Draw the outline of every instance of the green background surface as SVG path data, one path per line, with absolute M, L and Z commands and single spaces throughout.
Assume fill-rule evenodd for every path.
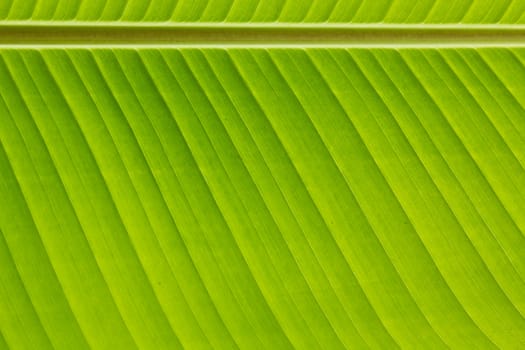
M 197 348 L 314 348 L 517 349 L 525 346 L 525 214 L 525 89 L 524 49 L 420 49 L 308 49 L 18 50 L 0 51 L 0 228 L 0 347 L 19 349 L 142 348 L 146 349 Z
M 337 23 L 457 23 L 512 24 L 516 23 L 525 24 L 525 0 L 421 0 L 417 1 L 405 0 L 3 0 L 0 4 L 0 19 L 8 20 L 99 21 L 206 22 L 276 22 Z
M 178 1 L 172 0 L 9 0 L 0 2 L 0 349 L 294 349 L 525 349 L 525 34 L 525 1 L 291 0 Z M 205 28 L 218 32 L 261 27 L 251 48 L 210 40 L 217 48 L 139 45 L 140 29 L 119 45 L 96 48 L 115 28 Z M 343 44 L 330 48 L 314 40 L 312 49 L 289 40 L 272 47 L 272 30 L 285 35 L 290 23 L 313 33 L 331 25 L 390 33 L 397 28 L 422 34 L 385 48 Z M 99 34 L 80 38 L 75 49 L 55 28 L 88 30 L 95 23 Z M 445 47 L 454 34 L 424 31 L 431 28 L 451 28 L 466 35 L 452 47 Z M 31 32 L 38 44 L 12 42 L 19 30 Z M 51 25 L 51 42 L 34 34 Z M 512 46 L 497 28 L 512 28 Z M 467 43 L 488 28 L 487 41 Z

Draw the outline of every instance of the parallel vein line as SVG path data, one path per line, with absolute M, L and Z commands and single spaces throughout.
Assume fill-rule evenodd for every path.
M 369 305 L 373 308 L 360 283 L 355 276 L 355 274 L 348 260 L 337 241 L 333 235 L 333 232 L 329 229 L 325 219 L 322 215 L 318 205 L 313 199 L 306 186 L 303 179 L 300 175 L 292 161 L 291 157 L 289 153 L 283 145 L 277 132 L 271 123 L 268 120 L 268 123 L 278 141 L 286 156 L 287 160 L 290 165 L 294 170 L 301 182 L 301 187 L 303 187 L 307 194 L 310 202 L 313 204 L 317 214 L 321 219 L 324 227 L 328 233 L 329 233 L 337 248 L 339 253 L 343 256 L 346 265 L 352 274 L 353 278 L 356 279 L 357 283 L 359 287 L 366 299 Z M 263 110 L 260 103 L 253 93 L 252 89 L 249 88 L 245 80 L 242 76 L 239 70 L 234 61 L 230 58 L 231 62 L 235 67 L 237 73 L 241 78 L 245 87 L 249 92 L 254 100 L 257 104 L 257 108 L 260 112 L 264 114 Z M 384 328 L 385 327 L 383 323 L 381 319 L 378 315 L 376 310 L 374 308 L 373 310 Z M 395 341 L 391 335 L 386 328 L 384 329 L 389 335 L 393 341 Z
M 236 243 L 237 250 L 242 253 L 242 251 L 237 241 L 233 235 L 231 229 L 227 224 L 227 222 L 221 210 L 219 205 L 216 200 L 215 196 L 213 196 L 212 191 L 210 187 L 206 178 L 199 168 L 200 176 L 204 182 L 207 186 L 207 191 L 210 197 L 213 201 L 215 207 L 221 218 L 221 221 L 225 224 L 228 229 L 230 234 Z M 154 78 L 149 71 L 146 64 L 143 61 L 142 64 L 148 72 L 153 83 L 156 87 L 156 92 L 162 99 L 165 106 L 168 110 L 173 111 L 168 105 L 165 97 Z M 184 138 L 187 148 L 190 153 L 193 160 L 194 164 L 198 164 L 196 160 L 195 156 L 191 150 L 188 143 L 186 139 Z M 253 274 L 249 268 L 249 265 L 245 258 L 243 254 L 244 263 L 253 279 Z M 178 124 L 173 118 L 173 122 L 176 126 L 178 131 L 182 138 L 183 134 Z M 266 305 L 268 306 L 268 301 L 265 300 Z M 258 339 L 261 343 L 262 345 L 262 340 Z M 144 60 L 139 56 L 142 61 Z M 252 322 L 248 321 L 250 324 Z
M 281 285 L 284 285 L 282 278 L 278 273 L 279 269 L 275 266 L 275 262 L 272 261 L 271 255 L 268 251 L 267 245 L 261 237 L 261 234 L 254 223 L 247 210 L 246 205 L 233 182 L 228 171 L 227 171 L 222 159 L 219 155 L 213 142 L 210 137 L 206 132 L 206 128 L 202 124 L 202 122 L 199 118 L 196 112 L 195 112 L 194 112 L 199 124 L 202 129 L 203 133 L 206 135 L 207 141 L 211 146 L 216 157 L 219 162 L 221 167 L 221 171 L 225 174 L 229 181 L 235 194 L 238 199 L 244 213 L 251 226 L 257 234 L 264 247 L 265 254 L 270 258 L 271 264 L 275 272 L 275 277 L 281 279 Z M 288 289 L 285 286 L 285 290 L 288 295 L 288 297 L 292 302 L 297 310 L 298 314 L 300 315 L 314 337 L 315 337 L 315 333 L 313 332 L 311 327 L 303 316 L 294 300 L 289 293 Z M 186 101 L 191 104 L 194 111 L 195 111 L 195 107 L 189 97 L 184 91 Z M 174 79 L 178 80 L 176 76 L 170 66 L 170 73 Z M 169 68 L 169 64 L 167 61 L 166 64 Z M 221 208 L 218 202 L 217 207 Z M 263 288 L 259 287 L 262 293 Z M 288 249 L 287 253 L 290 253 L 289 248 Z M 273 308 L 270 306 L 271 310 Z M 326 315 L 323 316 L 326 318 Z M 255 280 L 255 274 L 254 277 Z
M 406 284 L 400 273 L 398 269 L 394 264 L 383 243 L 379 237 L 376 231 L 370 226 L 370 221 L 363 208 L 357 199 L 355 194 L 353 190 L 348 182 L 348 179 L 344 176 L 342 171 L 339 165 L 335 160 L 332 154 L 328 149 L 324 140 L 319 133 L 318 129 L 313 122 L 310 115 L 309 115 L 304 106 L 297 96 L 291 87 L 290 90 L 295 97 L 296 103 L 298 103 L 306 118 L 307 118 L 314 129 L 317 136 L 322 142 L 327 151 L 331 161 L 337 169 L 340 175 L 344 180 L 349 191 L 353 195 L 353 200 L 359 208 L 360 214 L 365 217 L 369 228 L 375 235 L 379 244 L 390 261 L 391 266 L 393 267 L 397 274 L 404 288 L 410 296 L 411 300 L 417 305 L 418 305 L 414 298 L 412 293 Z M 284 79 L 284 77 L 281 70 L 275 62 L 273 58 L 270 55 L 270 59 L 271 59 L 275 68 L 279 73 L 282 79 Z M 422 315 L 426 321 L 428 326 L 435 332 L 425 315 Z M 439 337 L 437 333 L 435 334 Z

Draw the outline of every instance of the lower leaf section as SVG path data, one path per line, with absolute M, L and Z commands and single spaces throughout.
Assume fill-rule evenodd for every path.
M 500 348 L 515 349 L 525 344 L 525 215 L 525 124 L 524 51 L 520 49 L 195 49 L 129 50 L 123 49 L 1 50 L 0 60 L 0 222 L 0 348 L 122 348 L 328 348 Z

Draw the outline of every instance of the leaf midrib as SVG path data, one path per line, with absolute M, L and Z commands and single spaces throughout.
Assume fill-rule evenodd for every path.
M 333 45 L 352 46 L 424 46 L 428 45 L 449 46 L 525 46 L 525 25 L 469 25 L 463 24 L 443 25 L 355 24 L 340 24 L 246 23 L 148 23 L 112 22 L 102 23 L 76 22 L 17 21 L 0 23 L 0 46 L 30 45 L 43 46 L 83 45 L 87 46 L 152 45 L 235 45 L 257 46 L 280 45 L 286 46 L 306 45 L 329 46 Z

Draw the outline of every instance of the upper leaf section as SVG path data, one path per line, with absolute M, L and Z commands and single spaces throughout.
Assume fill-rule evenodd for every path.
M 27 20 L 36 21 L 100 21 L 107 22 L 118 21 L 137 22 L 141 21 L 154 22 L 226 22 L 237 23 L 242 22 L 315 23 L 368 23 L 409 24 L 422 23 L 437 24 L 441 23 L 452 24 L 458 23 L 479 24 L 525 24 L 525 0 L 505 0 L 499 1 L 473 0 L 469 1 L 429 0 L 414 1 L 404 0 L 195 0 L 191 1 L 163 0 L 35 0 L 5 0 L 0 3 L 0 20 L 13 21 Z

